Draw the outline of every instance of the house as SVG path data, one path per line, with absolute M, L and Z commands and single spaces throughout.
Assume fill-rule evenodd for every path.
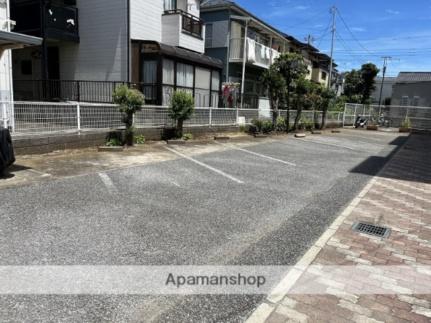
M 205 54 L 223 60 L 222 80 L 227 83 L 239 83 L 243 94 L 240 105 L 244 108 L 255 108 L 268 105 L 268 100 L 264 98 L 265 91 L 260 82 L 260 78 L 264 70 L 269 68 L 276 58 L 283 52 L 289 51 L 289 41 L 284 33 L 279 31 L 232 1 L 224 0 L 203 0 L 201 4 L 201 16 L 205 23 L 206 30 L 205 39 Z
M 391 105 L 400 106 L 416 106 L 431 107 L 431 72 L 400 72 L 394 83 L 392 91 L 392 96 Z
M 264 70 L 269 68 L 270 66 L 281 53 L 294 52 L 301 54 L 308 69 L 306 78 L 320 84 L 327 86 L 329 82 L 329 71 L 330 59 L 327 55 L 320 53 L 318 49 L 309 44 L 302 43 L 295 38 L 280 31 L 263 21 L 234 2 L 229 0 L 202 0 L 201 5 L 201 16 L 205 23 L 206 28 L 205 47 L 205 54 L 220 59 L 224 64 L 222 76 L 222 80 L 227 83 L 239 83 L 241 87 L 240 92 L 245 93 L 240 104 L 243 108 L 259 108 L 268 106 L 268 101 L 265 97 L 265 89 L 261 86 L 260 78 Z
M 392 96 L 393 86 L 394 85 L 396 81 L 396 77 L 385 77 L 384 81 L 382 77 L 376 77 L 375 82 L 375 90 L 372 92 L 371 97 L 373 103 L 379 103 L 380 95 L 381 92 L 381 103 L 384 104 L 389 101 L 390 101 Z M 383 85 L 382 83 L 383 80 Z
M 0 101 L 1 109 L 0 107 L 1 126 L 6 128 L 12 126 L 9 121 L 12 120 L 9 116 L 11 112 L 11 104 L 14 100 L 13 95 L 13 89 L 11 68 L 12 66 L 11 50 L 32 46 L 40 45 L 42 41 L 40 38 L 33 37 L 10 31 L 13 29 L 14 23 L 10 18 L 10 11 L 9 0 L 0 2 Z
M 14 57 L 14 81 L 17 86 L 17 95 L 24 99 L 53 99 L 104 102 L 110 102 L 113 90 L 118 84 L 129 83 L 138 88 L 145 94 L 147 103 L 167 105 L 174 90 L 182 89 L 195 95 L 197 106 L 217 106 L 220 87 L 220 72 L 223 64 L 218 60 L 204 55 L 204 43 L 205 27 L 200 17 L 200 4 L 198 0 L 51 0 L 12 0 L 12 13 L 19 31 L 31 35 L 43 37 L 43 44 L 38 48 L 17 51 Z

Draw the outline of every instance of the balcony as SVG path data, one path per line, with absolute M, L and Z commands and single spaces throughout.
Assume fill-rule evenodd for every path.
M 58 40 L 74 41 L 79 42 L 78 10 L 78 9 L 74 7 L 58 6 L 51 6 L 46 9 L 45 18 L 45 34 L 46 38 Z
M 255 41 L 247 37 L 246 42 L 247 46 L 246 55 L 247 63 L 264 68 L 269 68 L 270 66 L 280 54 L 279 52 L 269 47 Z M 244 52 L 244 38 L 234 38 L 230 40 L 230 62 L 243 62 Z
M 162 17 L 162 42 L 172 46 L 176 46 L 181 47 L 202 53 L 204 52 L 204 41 L 203 37 L 204 31 L 204 24 L 201 19 L 182 10 L 177 9 L 173 10 L 169 10 L 165 11 Z
M 11 18 L 17 22 L 14 31 L 33 36 L 39 37 L 43 37 L 47 39 L 68 41 L 79 42 L 78 9 L 70 6 L 56 6 L 52 5 L 45 7 L 43 16 L 41 14 L 42 8 L 39 1 L 31 1 L 33 2 L 15 3 L 11 3 Z

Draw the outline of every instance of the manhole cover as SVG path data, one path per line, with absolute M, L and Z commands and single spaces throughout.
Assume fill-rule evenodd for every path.
M 353 226 L 353 230 L 357 232 L 379 237 L 386 238 L 390 235 L 391 230 L 388 228 L 373 225 L 373 224 L 366 223 L 360 222 L 356 222 Z

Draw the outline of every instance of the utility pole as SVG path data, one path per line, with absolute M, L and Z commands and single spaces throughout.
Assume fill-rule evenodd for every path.
M 311 35 L 310 34 L 305 38 L 305 42 L 306 41 L 308 45 L 312 46 L 312 45 L 315 40 L 315 38 Z
M 379 99 L 379 109 L 381 106 L 382 96 L 384 84 L 388 61 L 392 59 L 392 57 L 390 56 L 383 56 L 382 59 L 384 60 L 383 69 L 383 73 L 381 85 Z
M 328 85 L 328 89 L 330 89 L 332 85 L 333 67 L 333 60 L 335 39 L 336 27 L 336 15 L 337 9 L 335 5 L 333 6 L 332 6 L 330 11 L 332 15 L 332 27 L 331 31 L 332 35 L 331 45 L 330 62 L 329 80 Z

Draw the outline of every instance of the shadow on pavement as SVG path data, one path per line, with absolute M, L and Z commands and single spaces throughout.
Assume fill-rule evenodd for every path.
M 431 136 L 424 134 L 415 134 L 408 137 L 399 136 L 389 144 L 396 147 L 386 156 L 372 156 L 357 166 L 350 170 L 351 173 L 358 173 L 373 176 L 378 175 L 382 177 L 400 180 L 419 182 L 426 183 L 431 183 Z M 388 165 L 386 169 L 382 172 L 379 171 L 399 152 L 395 158 L 394 162 Z

